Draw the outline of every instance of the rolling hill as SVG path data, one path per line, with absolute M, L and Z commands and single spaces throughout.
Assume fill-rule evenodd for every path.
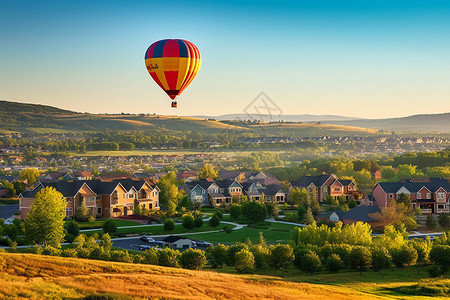
M 397 298 L 381 286 L 382 292 L 374 292 L 367 287 L 361 291 L 353 290 L 351 284 L 342 286 L 338 285 L 333 285 L 285 281 L 277 277 L 254 275 L 238 275 L 226 274 L 209 271 L 195 271 L 140 264 L 120 263 L 72 258 L 66 258 L 28 254 L 8 253 L 0 253 L 0 299 L 46 298 L 59 299 L 79 299 L 90 295 L 92 299 L 207 299 L 333 299 L 392 299 Z M 431 299 L 431 297 L 421 297 L 421 299 Z

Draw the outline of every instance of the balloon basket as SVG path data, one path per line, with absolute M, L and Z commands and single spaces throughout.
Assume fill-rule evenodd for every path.
M 177 108 L 177 102 L 175 101 L 171 103 L 171 107 L 173 108 Z

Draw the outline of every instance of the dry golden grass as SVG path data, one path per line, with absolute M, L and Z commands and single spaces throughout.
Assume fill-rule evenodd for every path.
M 342 125 L 322 124 L 315 124 L 305 123 L 301 124 L 293 123 L 281 123 L 283 124 L 277 123 L 261 123 L 258 125 L 251 125 L 250 128 L 257 126 L 263 126 L 267 128 L 287 128 L 296 129 L 317 128 L 324 129 L 334 131 L 341 131 L 358 132 L 362 132 L 374 134 L 379 130 L 375 129 L 365 128 L 359 127 Z
M 80 298 L 88 294 L 107 293 L 119 294 L 133 298 L 196 299 L 320 299 L 330 298 L 334 300 L 345 299 L 373 299 L 373 296 L 354 291 L 348 288 L 304 283 L 296 283 L 284 281 L 271 277 L 253 275 L 241 276 L 205 271 L 193 271 L 145 265 L 117 263 L 89 260 L 43 256 L 28 254 L 12 254 L 0 253 L 0 299 L 17 298 Z

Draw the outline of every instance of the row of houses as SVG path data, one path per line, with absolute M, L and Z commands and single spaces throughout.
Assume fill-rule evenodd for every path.
M 412 205 L 414 209 L 419 208 L 423 214 L 431 214 L 450 213 L 450 184 L 449 179 L 439 178 L 428 178 L 426 179 L 407 179 L 396 182 L 379 182 L 372 190 L 372 195 L 369 199 L 371 205 L 374 205 L 382 208 L 387 206 L 390 200 L 397 200 L 401 193 L 409 196 Z
M 106 218 L 124 216 L 133 214 L 135 203 L 139 203 L 143 208 L 150 210 L 159 210 L 159 188 L 144 180 L 135 180 L 128 178 L 126 179 L 119 179 L 107 182 L 99 180 L 82 180 L 68 181 L 62 180 L 50 182 L 40 182 L 31 190 L 27 190 L 19 196 L 19 206 L 21 220 L 25 219 L 37 192 L 46 187 L 52 187 L 61 192 L 67 202 L 66 211 L 66 216 L 71 217 L 75 216 L 78 209 L 84 202 L 88 210 L 88 214 Z
M 228 205 L 232 204 L 233 199 L 240 199 L 244 196 L 247 196 L 249 200 L 265 201 L 272 202 L 284 203 L 287 196 L 281 185 L 273 184 L 264 185 L 264 180 L 251 180 L 241 183 L 234 179 L 215 180 L 211 179 L 203 179 L 191 182 L 185 182 L 179 186 L 179 190 L 183 190 L 189 198 L 192 203 L 201 203 L 202 206 L 208 205 L 217 206 Z

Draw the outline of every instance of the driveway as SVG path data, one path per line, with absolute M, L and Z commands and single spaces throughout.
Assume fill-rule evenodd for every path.
M 0 218 L 7 219 L 15 215 L 13 214 L 19 211 L 19 206 L 18 204 L 14 204 L 12 205 L 0 205 Z

